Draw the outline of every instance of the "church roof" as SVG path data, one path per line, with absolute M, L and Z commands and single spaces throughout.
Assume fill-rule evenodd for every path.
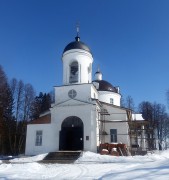
M 32 120 L 27 124 L 50 124 L 51 122 L 51 114 L 46 114 L 48 115 L 45 115 L 41 117 L 40 117 L 37 119 Z
M 90 49 L 86 44 L 81 41 L 80 42 L 80 37 L 78 36 L 76 36 L 75 39 L 76 40 L 68 44 L 65 48 L 63 52 L 64 53 L 69 50 L 76 49 L 81 49 L 89 52 L 90 53 L 91 53 Z
M 96 80 L 92 81 L 95 82 L 99 83 L 99 88 L 96 90 L 101 91 L 108 91 L 118 93 L 118 91 L 113 85 L 108 82 L 104 80 Z

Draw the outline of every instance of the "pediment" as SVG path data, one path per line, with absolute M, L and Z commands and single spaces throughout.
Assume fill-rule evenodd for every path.
M 64 106 L 76 106 L 81 105 L 94 104 L 90 101 L 86 101 L 77 99 L 73 98 L 75 99 L 68 99 L 64 101 L 60 102 L 59 101 L 56 105 L 55 103 L 53 107 L 55 106 L 59 107 Z

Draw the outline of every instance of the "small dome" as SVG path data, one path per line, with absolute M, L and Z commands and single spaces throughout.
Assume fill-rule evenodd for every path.
M 108 91 L 118 93 L 118 90 L 114 87 L 108 82 L 104 80 L 96 80 L 92 81 L 95 82 L 99 83 L 99 88 L 96 90 L 101 91 Z
M 68 44 L 65 48 L 63 52 L 64 53 L 69 50 L 74 49 L 81 49 L 89 52 L 90 54 L 91 52 L 88 46 L 84 43 L 80 41 L 80 37 L 77 36 L 75 39 L 76 40 Z
M 102 74 L 100 70 L 99 71 L 99 67 L 97 71 L 95 74 L 95 79 L 98 80 L 102 80 Z
M 100 71 L 98 71 L 94 74 L 100 74 Z

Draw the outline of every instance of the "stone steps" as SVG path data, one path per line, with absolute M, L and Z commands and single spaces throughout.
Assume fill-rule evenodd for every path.
M 73 163 L 81 156 L 82 152 L 83 151 L 59 151 L 55 152 L 52 152 L 48 153 L 48 155 L 42 160 L 38 162 L 45 163 L 53 163 L 68 164 Z

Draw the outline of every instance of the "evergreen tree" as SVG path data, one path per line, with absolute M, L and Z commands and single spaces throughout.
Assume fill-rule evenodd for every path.
M 0 66 L 0 153 L 3 154 L 8 154 L 12 153 L 11 145 L 10 142 L 12 142 L 13 132 L 13 127 L 15 124 L 15 122 L 13 120 L 12 111 L 13 113 L 13 102 L 12 93 L 9 86 L 7 77 L 4 71 L 3 70 L 2 66 Z
M 32 119 L 36 119 L 39 118 L 40 114 L 48 110 L 49 110 L 49 109 L 51 106 L 51 97 L 49 93 L 45 94 L 47 93 L 42 94 L 44 93 L 40 92 L 39 95 L 40 96 L 36 96 L 32 104 L 31 111 L 32 115 Z
M 51 98 L 49 92 L 47 95 L 46 92 L 43 96 L 41 106 L 41 112 L 45 112 L 45 111 L 49 110 L 49 109 L 51 105 Z
M 25 85 L 22 81 L 18 81 L 14 78 L 8 84 L 8 80 L 6 75 L 4 71 L 3 70 L 2 66 L 0 66 L 0 154 L 14 154 L 23 153 L 24 151 L 26 135 L 26 129 L 27 121 L 30 119 L 31 113 L 30 109 L 35 96 L 35 92 L 33 88 L 29 83 Z

